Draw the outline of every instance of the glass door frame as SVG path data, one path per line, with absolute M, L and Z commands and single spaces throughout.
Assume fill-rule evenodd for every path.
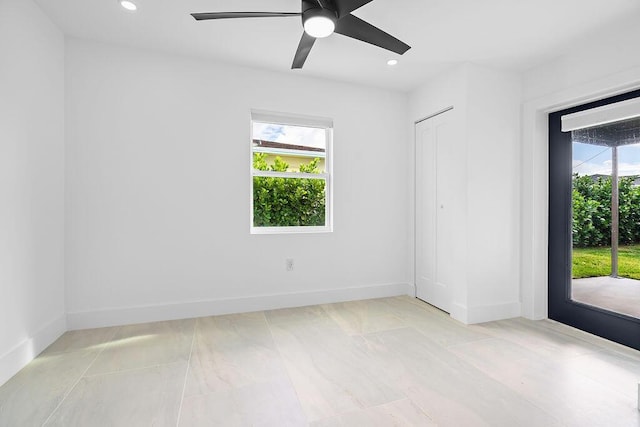
M 640 97 L 640 89 L 623 94 L 611 97 L 549 114 L 549 207 L 548 240 L 548 317 L 552 319 L 627 346 L 640 350 L 640 319 L 571 300 L 572 264 L 572 142 L 571 132 L 561 132 L 561 116 L 634 98 Z

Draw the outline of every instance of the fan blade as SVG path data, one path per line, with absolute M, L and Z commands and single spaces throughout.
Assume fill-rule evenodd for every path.
M 349 14 L 355 10 L 369 3 L 374 0 L 335 0 L 336 8 L 338 13 L 338 17 L 341 18 Z
M 301 16 L 301 13 L 271 12 L 212 12 L 210 13 L 192 13 L 191 16 L 198 21 L 203 20 L 223 19 L 240 18 L 251 18 L 274 17 L 280 17 Z
M 403 55 L 410 47 L 410 46 L 372 25 L 352 15 L 347 15 L 337 21 L 335 32 L 382 48 Z
M 316 40 L 314 37 L 310 36 L 304 31 L 301 39 L 292 64 L 292 69 L 301 69 L 303 66 Z

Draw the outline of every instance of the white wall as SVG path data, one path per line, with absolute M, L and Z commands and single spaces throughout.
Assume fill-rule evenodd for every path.
M 407 207 L 409 202 L 406 125 L 407 97 L 401 93 L 296 76 L 296 72 L 275 73 L 69 39 L 66 59 L 67 201 L 67 306 L 71 328 L 200 315 L 409 292 L 407 232 Z M 334 118 L 334 233 L 323 234 L 283 235 L 249 235 L 249 112 L 251 108 Z M 285 258 L 294 258 L 294 272 L 285 272 Z
M 534 319 L 547 318 L 548 171 L 548 113 L 632 90 L 640 87 L 640 57 L 637 53 L 637 42 L 640 38 L 640 27 L 635 16 L 629 16 L 627 21 L 602 29 L 587 39 L 579 40 L 571 51 L 551 62 L 527 71 L 523 77 L 523 90 L 526 101 L 523 108 L 523 127 L 521 181 L 522 207 L 521 259 L 522 273 L 521 277 L 523 316 Z
M 519 176 L 519 160 L 521 81 L 518 75 L 467 63 L 459 66 L 434 79 L 412 93 L 410 99 L 410 118 L 414 121 L 450 106 L 454 107 L 452 121 L 458 130 L 460 150 L 459 174 L 464 175 L 465 185 L 460 197 L 465 199 L 465 223 L 461 223 L 457 235 L 447 237 L 455 240 L 460 247 L 455 261 L 466 277 L 453 285 L 452 293 L 453 301 L 451 316 L 468 324 L 520 315 L 519 258 L 520 223 Z
M 567 52 L 554 60 L 529 70 L 523 74 L 523 88 L 524 100 L 531 100 L 544 96 L 549 96 L 563 91 L 569 88 L 585 85 L 610 75 L 623 72 L 640 66 L 640 56 L 638 55 L 637 42 L 640 37 L 640 28 L 637 15 L 629 15 L 626 19 L 600 29 L 588 37 L 577 40 Z
M 469 318 L 477 321 L 518 316 L 520 312 L 520 259 L 519 255 L 520 235 L 520 203 L 519 192 L 522 82 L 518 74 L 473 65 L 469 65 L 468 79 L 467 133 L 468 223 L 468 296 Z
M 0 352 L 0 385 L 6 381 L 65 330 L 63 241 L 64 204 L 64 40 L 61 33 L 31 0 L 0 0 Z

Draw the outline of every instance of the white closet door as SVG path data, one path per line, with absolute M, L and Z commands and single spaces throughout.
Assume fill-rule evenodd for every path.
M 415 128 L 416 142 L 416 261 L 415 259 L 417 297 L 447 312 L 451 311 L 452 297 L 452 284 L 456 274 L 455 247 L 456 226 L 455 221 L 456 215 L 449 210 L 455 205 L 455 198 L 462 196 L 455 194 L 453 183 L 457 181 L 456 166 L 461 154 L 455 144 L 451 118 L 452 112 L 446 112 L 417 123 Z

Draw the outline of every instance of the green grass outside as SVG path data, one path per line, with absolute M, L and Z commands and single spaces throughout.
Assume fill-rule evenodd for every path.
M 609 247 L 599 247 L 595 248 L 573 248 L 573 268 L 572 272 L 573 278 L 580 278 L 606 276 L 611 275 L 611 251 Z M 640 245 L 619 246 L 619 260 L 618 264 L 619 272 L 619 276 L 640 280 Z

